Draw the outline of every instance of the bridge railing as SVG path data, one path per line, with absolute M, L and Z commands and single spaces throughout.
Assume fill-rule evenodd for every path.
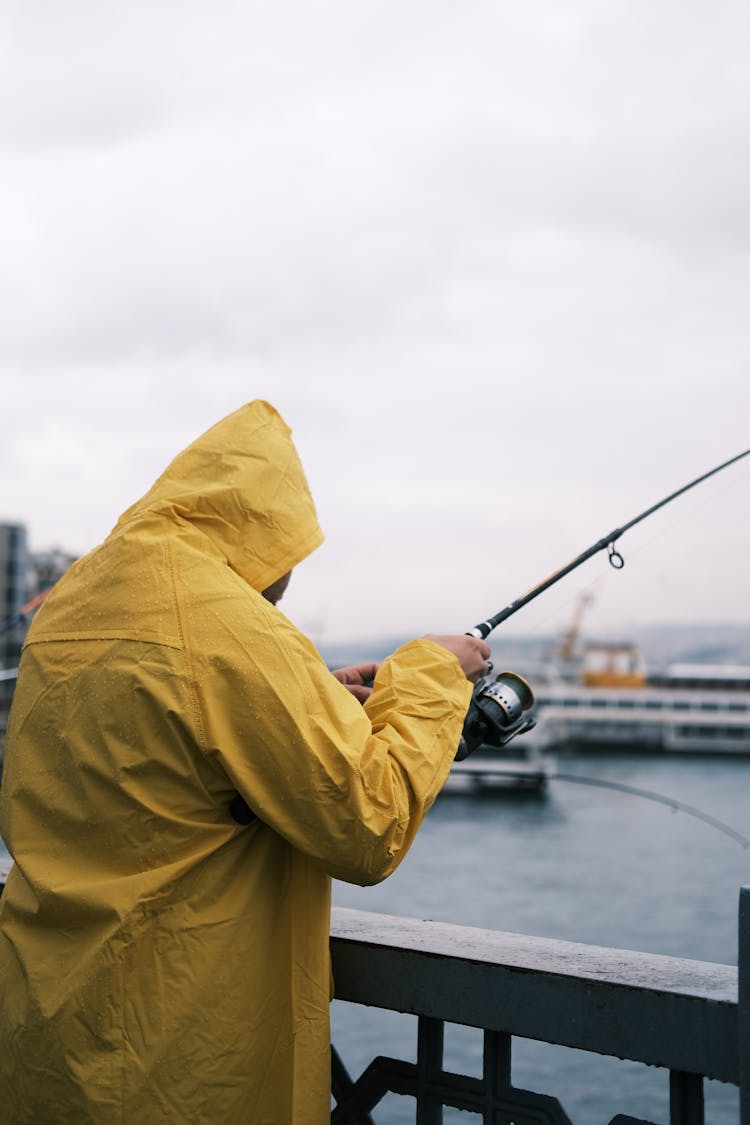
M 380 1055 L 354 1080 L 334 1050 L 333 1080 L 335 1125 L 377 1121 L 371 1113 L 389 1091 L 414 1097 L 418 1125 L 439 1125 L 447 1106 L 474 1112 L 493 1125 L 570 1122 L 555 1097 L 515 1089 L 511 1083 L 511 1044 L 514 1036 L 657 1066 L 668 1072 L 670 1125 L 701 1125 L 704 1121 L 704 1079 L 716 1079 L 740 1087 L 740 1125 L 750 1125 L 750 887 L 740 891 L 739 966 L 729 966 L 337 908 L 333 915 L 331 945 L 337 1000 L 418 1016 L 418 1044 L 416 1064 Z M 484 1058 L 482 1078 L 446 1072 L 442 1059 L 445 1024 L 463 1025 L 484 1030 Z M 639 1125 L 640 1119 L 618 1115 L 610 1125 Z

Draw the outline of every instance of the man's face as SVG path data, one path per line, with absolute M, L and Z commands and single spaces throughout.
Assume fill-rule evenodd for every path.
M 291 576 L 291 570 L 278 579 L 262 592 L 262 596 L 272 604 L 276 605 L 283 595 L 288 586 Z

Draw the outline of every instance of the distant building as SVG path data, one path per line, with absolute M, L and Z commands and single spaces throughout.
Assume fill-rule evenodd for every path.
M 36 606 L 29 603 L 54 585 L 75 560 L 75 556 L 56 548 L 39 552 L 31 552 L 28 547 L 26 525 L 19 523 L 0 523 L 0 669 L 16 668 L 27 629 Z
M 0 523 L 0 736 L 4 730 L 15 686 L 14 670 L 18 667 L 21 650 L 30 622 L 44 595 L 62 576 L 76 557 L 57 548 L 36 553 L 29 551 L 25 524 L 16 523 Z
M 22 616 L 22 610 L 27 601 L 28 559 L 27 533 L 24 524 L 10 523 L 0 525 L 0 668 L 16 667 L 26 629 Z
M 76 559 L 77 557 L 58 548 L 53 548 L 44 551 L 36 552 L 30 552 L 27 581 L 27 599 L 29 600 L 51 588 L 63 575 Z

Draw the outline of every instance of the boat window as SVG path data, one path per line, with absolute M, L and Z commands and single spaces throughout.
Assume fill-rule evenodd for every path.
M 632 699 L 618 699 L 617 704 L 618 708 L 635 708 L 635 701 Z
M 706 741 L 722 738 L 734 740 L 746 739 L 750 738 L 750 727 L 700 726 L 679 726 L 675 728 L 675 733 L 681 738 Z
M 655 699 L 647 699 L 644 706 L 648 709 L 662 709 L 662 701 Z

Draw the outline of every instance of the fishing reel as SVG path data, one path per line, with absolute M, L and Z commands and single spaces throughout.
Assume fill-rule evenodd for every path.
M 494 680 L 484 677 L 477 681 L 465 720 L 463 730 L 455 760 L 461 762 L 481 746 L 491 749 L 501 747 L 517 735 L 532 729 L 536 724 L 534 719 L 525 715 L 534 703 L 533 693 L 528 683 L 518 674 L 506 671 L 498 674 Z

